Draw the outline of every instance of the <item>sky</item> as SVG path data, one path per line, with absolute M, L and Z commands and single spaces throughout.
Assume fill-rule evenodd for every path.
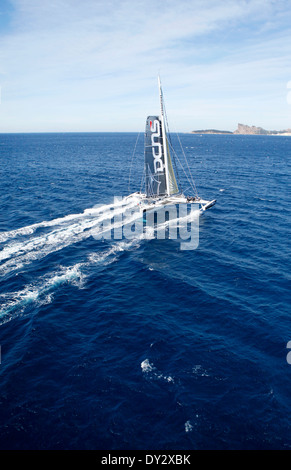
M 147 115 L 159 114 L 159 102 L 157 76 L 161 77 L 170 130 L 180 132 L 211 128 L 234 131 L 239 123 L 259 126 L 272 131 L 291 128 L 291 0 L 285 0 L 39 0 L 0 0 L 0 132 L 143 132 Z

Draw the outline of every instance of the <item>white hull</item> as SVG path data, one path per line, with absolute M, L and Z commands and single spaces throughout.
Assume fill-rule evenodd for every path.
M 154 210 L 156 211 L 160 208 L 175 204 L 194 204 L 198 205 L 198 209 L 201 215 L 202 214 L 216 203 L 216 200 L 208 201 L 202 199 L 198 197 L 187 197 L 182 194 L 170 196 L 156 197 L 155 198 L 147 197 L 145 193 L 135 192 L 126 197 L 125 199 L 136 198 L 137 203 L 140 207 L 140 212 L 143 213 L 148 212 Z

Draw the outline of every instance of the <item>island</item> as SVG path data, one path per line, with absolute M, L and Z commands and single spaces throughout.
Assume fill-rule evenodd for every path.
M 262 128 L 263 127 L 249 126 L 244 124 L 238 123 L 238 126 L 236 130 L 232 132 L 232 131 L 219 130 L 213 129 L 199 130 L 195 130 L 190 133 L 195 134 L 216 134 L 247 135 L 291 135 L 291 130 L 290 128 L 283 130 L 278 131 L 276 130 L 269 131 Z

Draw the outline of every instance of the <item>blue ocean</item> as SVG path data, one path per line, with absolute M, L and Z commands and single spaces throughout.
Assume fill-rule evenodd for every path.
M 143 167 L 143 136 L 136 133 L 49 133 L 45 134 L 0 134 L 0 341 L 1 353 L 0 376 L 0 448 L 7 450 L 174 450 L 291 449 L 291 360 L 287 359 L 291 344 L 290 303 L 291 137 L 277 136 L 203 135 L 179 134 L 200 197 L 218 202 L 199 219 L 199 244 L 197 249 L 182 251 L 177 240 L 136 237 L 129 239 L 97 239 L 92 230 L 100 219 L 98 210 L 115 211 L 115 199 L 140 189 Z M 179 178 L 186 194 L 188 182 L 182 170 Z

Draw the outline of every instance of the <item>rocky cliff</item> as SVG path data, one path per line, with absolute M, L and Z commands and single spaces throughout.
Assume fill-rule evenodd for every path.
M 233 134 L 248 134 L 265 135 L 269 133 L 269 131 L 267 131 L 264 129 L 260 127 L 252 126 L 250 126 L 238 123 L 238 127 L 237 130 L 234 131 Z
M 214 130 L 216 129 L 200 130 L 192 131 L 192 133 L 199 134 L 230 134 L 251 135 L 286 135 L 291 134 L 291 130 L 290 128 L 285 130 L 275 131 L 277 130 L 269 131 L 262 128 L 263 127 L 249 126 L 244 124 L 238 123 L 238 127 L 237 128 L 234 132 L 228 131 Z

